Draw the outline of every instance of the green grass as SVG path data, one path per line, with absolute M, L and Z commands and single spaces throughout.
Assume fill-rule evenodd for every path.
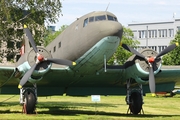
M 91 97 L 90 96 L 86 97 L 78 97 L 62 96 L 40 97 L 38 98 L 37 113 L 36 115 L 29 115 L 23 114 L 21 113 L 22 109 L 22 108 L 19 104 L 19 95 L 0 95 L 0 120 L 3 119 L 14 119 L 12 120 L 21 119 L 42 119 L 40 120 L 47 119 L 80 119 L 84 120 L 88 119 L 113 120 L 119 119 L 130 120 L 148 119 L 171 120 L 179 120 L 180 118 L 180 96 L 170 97 L 164 98 L 166 97 L 152 97 L 148 95 L 148 96 L 144 97 L 144 101 L 145 103 L 143 106 L 144 111 L 145 115 L 127 115 L 127 109 L 128 107 L 125 102 L 125 96 L 101 96 L 101 101 L 96 104 L 91 101 Z

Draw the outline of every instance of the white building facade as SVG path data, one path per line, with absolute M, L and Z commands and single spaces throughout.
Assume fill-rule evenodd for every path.
M 147 46 L 152 49 L 153 49 L 158 52 L 159 52 L 166 48 L 169 44 L 171 40 L 173 40 L 178 30 L 180 30 L 180 19 L 172 19 L 174 20 L 166 21 L 148 22 L 142 22 L 140 23 L 136 22 L 128 24 L 128 28 L 129 28 L 133 31 L 134 35 L 134 39 L 138 40 L 140 43 L 139 48 L 146 48 Z

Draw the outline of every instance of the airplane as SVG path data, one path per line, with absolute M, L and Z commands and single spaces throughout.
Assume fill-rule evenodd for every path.
M 166 49 L 159 53 L 151 49 L 147 48 L 140 51 L 137 51 L 125 44 L 121 43 L 121 39 L 123 34 L 123 27 L 114 14 L 107 11 L 94 11 L 79 18 L 68 27 L 55 39 L 46 47 L 36 45 L 30 31 L 26 25 L 24 27 L 25 39 L 21 48 L 21 56 L 16 64 L 8 65 L 0 65 L 0 82 L 1 94 L 15 94 L 20 93 L 20 103 L 23 107 L 24 113 L 29 114 L 34 113 L 38 100 L 38 96 L 62 95 L 64 94 L 72 96 L 89 95 L 126 95 L 126 102 L 132 114 L 139 114 L 141 111 L 144 103 L 143 98 L 143 94 L 149 92 L 154 93 L 160 91 L 171 91 L 180 77 L 180 67 L 163 67 L 162 65 L 161 56 L 176 48 L 177 44 L 170 45 Z M 107 65 L 107 61 L 111 58 L 114 52 L 115 52 L 120 44 L 125 49 L 134 54 L 127 61 L 124 65 Z M 154 80 L 156 75 L 156 81 Z

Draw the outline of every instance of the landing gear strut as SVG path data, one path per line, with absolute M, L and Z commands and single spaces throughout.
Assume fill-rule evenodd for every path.
M 29 114 L 33 114 L 37 112 L 35 112 L 37 101 L 37 93 L 36 84 L 34 84 L 34 87 L 24 87 L 20 89 L 20 103 L 22 106 L 22 113 Z
M 142 84 L 139 85 L 139 88 L 130 88 L 130 86 L 131 80 L 128 80 L 127 83 L 127 91 L 126 102 L 129 106 L 127 113 L 128 114 L 130 110 L 130 114 L 138 114 L 142 112 L 144 115 L 143 107 L 142 109 L 143 101 L 143 93 Z

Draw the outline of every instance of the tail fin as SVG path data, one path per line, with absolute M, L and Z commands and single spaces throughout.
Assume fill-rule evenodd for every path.
M 20 51 L 21 56 L 30 49 L 30 46 L 29 41 L 26 35 L 24 33 L 23 38 L 24 38 L 22 42 L 22 45 Z

